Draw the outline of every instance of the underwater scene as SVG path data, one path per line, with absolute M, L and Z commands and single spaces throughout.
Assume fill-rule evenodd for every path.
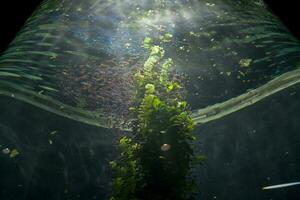
M 300 200 L 300 86 L 300 43 L 273 13 L 263 0 L 44 0 L 27 21 L 9 46 L 0 56 L 0 200 L 208 200 Z

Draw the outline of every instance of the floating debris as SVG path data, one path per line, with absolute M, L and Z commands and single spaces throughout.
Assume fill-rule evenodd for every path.
M 169 151 L 171 147 L 171 145 L 169 144 L 164 144 L 161 146 L 161 150 L 164 151 Z
M 201 36 L 200 33 L 196 33 L 192 31 L 189 32 L 190 36 L 199 37 Z
M 257 4 L 255 5 L 261 6 L 265 6 L 265 2 L 263 0 L 259 0 L 253 3 Z
M 2 151 L 3 154 L 9 154 L 10 153 L 10 149 L 8 148 L 4 148 Z
M 48 138 L 48 141 L 51 146 L 53 143 L 53 138 L 56 133 L 58 133 L 58 131 L 56 130 L 52 131 L 50 134 L 50 138 Z
M 292 183 L 288 183 L 275 185 L 263 187 L 262 190 L 276 189 L 281 188 L 293 186 L 298 185 L 300 185 L 300 182 L 290 182 Z
M 50 134 L 50 135 L 54 135 L 59 131 L 56 130 L 54 132 L 53 130 Z
M 126 43 L 125 46 L 127 48 L 131 47 L 131 44 L 130 43 Z
M 42 90 L 38 92 L 39 95 L 43 95 L 41 94 L 45 91 L 43 90 Z
M 160 37 L 160 39 L 161 41 L 166 43 L 171 41 L 173 37 L 173 35 L 171 34 L 165 34 L 165 35 Z
M 49 144 L 52 145 L 53 143 L 54 142 L 50 139 L 48 139 Z
M 239 62 L 240 66 L 243 67 L 249 67 L 252 61 L 252 59 L 247 59 L 249 58 L 245 59 L 241 59 Z
M 17 149 L 13 149 L 10 153 L 9 157 L 12 158 L 13 158 L 19 155 L 20 154 Z
M 243 76 L 247 75 L 243 72 L 241 71 L 238 71 L 240 75 L 241 74 Z
M 213 3 L 206 3 L 206 6 L 212 7 L 216 5 Z

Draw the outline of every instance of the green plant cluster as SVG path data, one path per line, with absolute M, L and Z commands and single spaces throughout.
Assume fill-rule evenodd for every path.
M 120 158 L 109 163 L 114 170 L 113 193 L 111 200 L 180 200 L 193 199 L 197 191 L 196 185 L 190 173 L 194 163 L 202 160 L 203 156 L 195 156 L 191 142 L 196 139 L 192 132 L 194 125 L 189 113 L 187 106 L 187 102 L 183 100 L 182 87 L 172 71 L 173 62 L 171 58 L 164 59 L 165 50 L 160 46 L 172 40 L 172 34 L 167 34 L 155 40 L 151 38 L 145 38 L 143 47 L 149 51 L 149 56 L 142 69 L 136 72 L 134 76 L 135 84 L 135 95 L 132 106 L 130 109 L 134 119 L 132 126 L 133 133 L 131 137 L 124 136 L 120 139 L 119 146 L 121 153 Z

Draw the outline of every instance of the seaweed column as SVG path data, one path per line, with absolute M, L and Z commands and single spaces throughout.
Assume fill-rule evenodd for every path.
M 120 139 L 119 148 L 121 152 L 120 156 L 116 161 L 109 162 L 114 170 L 113 191 L 112 199 L 116 200 L 135 199 L 150 200 L 170 199 L 174 200 L 193 199 L 197 191 L 196 185 L 191 175 L 191 168 L 196 161 L 201 161 L 203 157 L 195 154 L 191 145 L 192 141 L 196 139 L 192 132 L 194 127 L 186 102 L 183 96 L 181 83 L 173 68 L 173 62 L 171 58 L 164 58 L 165 51 L 161 46 L 165 43 L 170 42 L 172 38 L 172 34 L 166 34 L 157 39 L 145 38 L 144 42 L 144 46 L 149 52 L 149 56 L 144 64 L 143 69 L 137 71 L 134 76 L 135 86 L 135 95 L 132 105 L 130 108 L 133 119 L 131 126 L 133 131 L 131 137 L 124 136 Z

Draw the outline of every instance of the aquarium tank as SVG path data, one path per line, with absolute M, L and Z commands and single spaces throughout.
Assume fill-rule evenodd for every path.
M 297 200 L 300 196 L 300 86 L 300 43 L 273 13 L 263 0 L 45 0 L 38 7 L 0 57 L 0 200 L 186 200 Z

